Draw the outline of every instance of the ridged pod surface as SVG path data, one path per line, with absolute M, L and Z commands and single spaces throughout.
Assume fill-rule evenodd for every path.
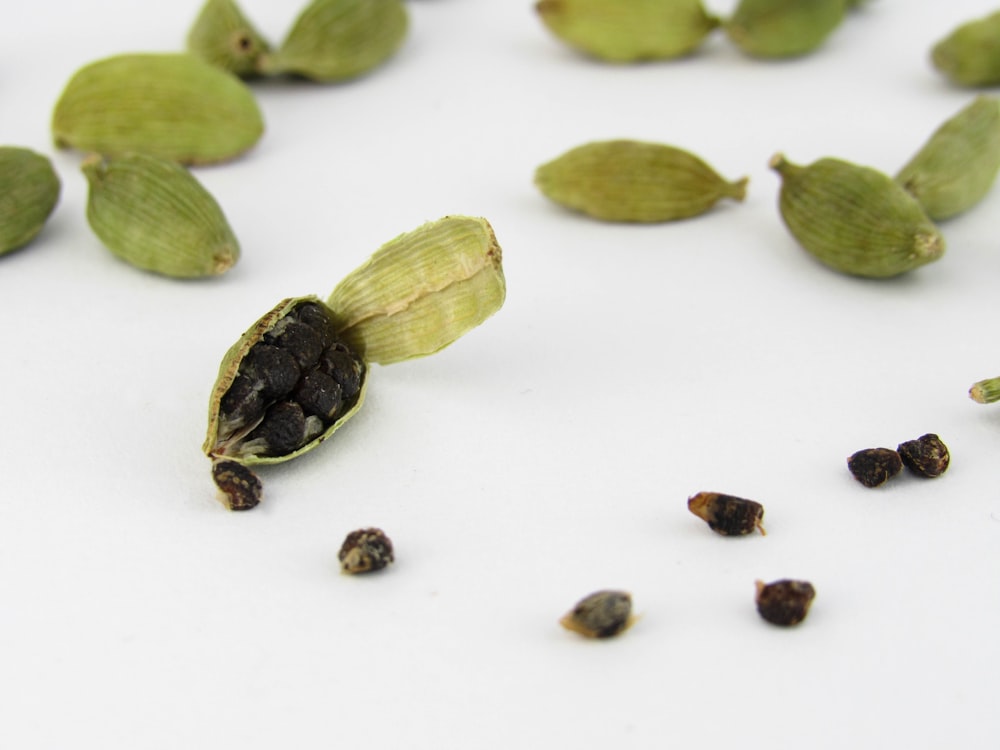
M 802 247 L 827 266 L 847 274 L 875 278 L 896 276 L 940 258 L 945 248 L 945 242 L 939 231 L 926 215 L 918 201 L 890 177 L 876 170 L 837 159 L 825 158 L 803 167 L 790 163 L 780 153 L 772 158 L 770 165 L 781 177 L 779 208 L 785 224 Z
M 794 57 L 807 54 L 817 49 L 840 24 L 844 18 L 846 7 L 845 0 L 741 0 L 736 8 L 723 25 L 727 36 L 744 52 L 755 57 L 770 58 Z
M 573 48 L 597 58 L 618 63 L 677 58 L 692 53 L 721 22 L 718 18 L 709 14 L 700 0 L 633 0 L 627 3 L 620 0 L 540 0 L 535 7 L 544 24 L 555 36 Z
M 629 140 L 613 140 L 582 145 L 539 167 L 535 174 L 535 184 L 545 196 L 564 206 L 605 221 L 654 223 L 690 218 L 706 212 L 724 197 L 741 202 L 745 196 L 747 177 L 731 182 L 724 179 L 699 157 L 673 146 Z
M 1000 169 L 1000 98 L 980 96 L 939 127 L 925 144 L 897 174 L 896 180 L 921 203 L 929 217 L 935 220 L 942 220 L 964 212 L 979 202 L 990 190 Z
M 56 145 L 108 155 L 139 152 L 187 164 L 202 164 L 229 160 L 251 148 L 261 137 L 264 127 L 262 115 L 251 90 L 235 76 L 190 54 L 138 53 L 111 57 L 86 65 L 71 78 L 57 102 L 52 119 L 52 131 Z
M 931 60 L 934 67 L 956 84 L 973 87 L 1000 85 L 1000 10 L 987 16 L 962 24 L 932 47 Z
M 270 50 L 270 45 L 249 21 L 234 0 L 207 0 L 190 30 L 187 39 L 187 50 L 209 63 L 242 77 L 248 77 L 256 74 L 258 57 Z
M 57 204 L 61 190 L 61 182 L 48 158 L 26 148 L 7 146 L 0 148 L 0 255 L 25 246 L 39 234 Z

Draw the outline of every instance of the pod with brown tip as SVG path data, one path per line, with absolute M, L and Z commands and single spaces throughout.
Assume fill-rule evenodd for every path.
M 804 167 L 790 163 L 779 153 L 770 160 L 770 165 L 781 177 L 779 208 L 784 223 L 800 245 L 822 263 L 843 273 L 872 278 L 893 277 L 939 259 L 945 250 L 944 238 L 924 212 L 919 202 L 892 178 L 874 169 L 831 158 L 824 158 Z
M 678 58 L 689 54 L 698 48 L 711 31 L 720 25 L 720 19 L 708 13 L 700 0 L 633 0 L 627 3 L 620 0 L 539 0 L 534 8 L 545 25 L 557 38 L 581 52 L 609 62 L 620 63 Z
M 963 23 L 934 45 L 931 51 L 931 61 L 934 67 L 952 82 L 961 86 L 976 87 L 1000 85 L 1000 10 L 986 16 Z
M 741 0 L 723 27 L 729 39 L 744 52 L 752 56 L 764 58 L 784 58 L 805 55 L 820 47 L 827 38 L 842 22 L 846 8 L 845 0 Z
M 670 145 L 629 140 L 612 140 L 582 145 L 537 168 L 534 179 L 536 186 L 548 198 L 566 207 L 605 221 L 653 223 L 685 219 L 705 213 L 724 197 L 741 202 L 745 196 L 747 177 L 731 182 L 723 178 L 703 160 L 687 151 Z
M 57 204 L 61 190 L 61 183 L 49 158 L 25 148 L 6 146 L 0 148 L 0 255 L 25 246 L 39 234 Z
M 256 74 L 258 57 L 270 51 L 270 45 L 249 21 L 234 0 L 207 0 L 191 28 L 187 38 L 187 50 L 209 63 L 242 77 L 248 77 Z

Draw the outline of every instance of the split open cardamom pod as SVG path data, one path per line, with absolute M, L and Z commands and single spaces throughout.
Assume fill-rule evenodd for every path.
M 540 0 L 534 7 L 545 25 L 557 38 L 581 52 L 606 61 L 620 63 L 678 58 L 693 52 L 720 23 L 720 19 L 708 13 L 701 0 L 633 0 L 627 3 L 620 0 Z
M 1000 34 L 1000 10 L 988 15 L 963 23 L 934 45 L 931 51 L 931 61 L 934 67 L 955 84 L 972 87 L 989 86 L 1000 84 Z
M 84 161 L 82 169 L 89 183 L 87 218 L 92 229 L 110 251 L 127 263 L 142 269 L 177 278 L 192 278 L 222 274 L 233 266 L 239 258 L 239 244 L 220 206 L 209 192 L 181 164 L 138 153 L 112 157 L 93 156 Z
M 559 204 L 605 221 L 653 223 L 685 219 L 705 213 L 724 197 L 741 202 L 745 196 L 747 177 L 731 182 L 724 179 L 699 157 L 674 146 L 630 140 L 615 140 L 584 144 L 539 167 L 535 174 L 535 184 L 543 194 Z
M 896 180 L 919 201 L 930 218 L 934 220 L 947 219 L 968 210 L 980 201 L 990 190 L 1000 169 L 1000 99 L 989 96 L 980 96 L 938 128 L 924 145 L 896 175 Z
M 804 55 L 817 49 L 842 22 L 847 6 L 844 0 L 741 0 L 731 15 L 722 25 L 730 40 L 745 53 L 760 58 L 783 58 Z
M 108 155 L 139 152 L 187 164 L 203 164 L 229 160 L 251 148 L 261 137 L 264 127 L 261 112 L 250 89 L 235 76 L 190 54 L 167 54 L 147 53 L 118 55 L 89 64 L 77 72 L 68 83 L 56 104 L 52 119 L 52 131 L 56 145 Z
M 187 39 L 187 50 L 209 63 L 242 77 L 248 77 L 256 74 L 258 60 L 261 55 L 270 52 L 270 45 L 249 21 L 234 0 L 207 0 L 190 30 Z
M 779 207 L 783 222 L 802 247 L 827 266 L 847 274 L 873 278 L 892 277 L 936 260 L 945 252 L 945 241 L 918 201 L 893 179 L 874 169 L 831 158 L 824 158 L 804 167 L 790 163 L 780 153 L 771 158 L 770 166 L 781 176 Z
M 0 255 L 25 246 L 39 234 L 58 202 L 61 190 L 61 182 L 48 158 L 29 149 L 12 146 L 0 147 Z

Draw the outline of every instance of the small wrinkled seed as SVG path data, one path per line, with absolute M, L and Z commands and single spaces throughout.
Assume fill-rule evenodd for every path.
M 688 508 L 690 512 L 707 522 L 710 528 L 720 534 L 728 536 L 749 534 L 758 529 L 762 535 L 766 534 L 762 521 L 764 513 L 764 507 L 758 502 L 729 495 L 712 492 L 700 492 L 688 499 Z
M 306 434 L 306 417 L 301 406 L 294 402 L 278 402 L 268 410 L 260 424 L 248 436 L 247 441 L 261 443 L 261 452 L 266 455 L 275 456 L 285 455 L 294 451 L 303 445 Z
M 918 475 L 929 478 L 934 478 L 945 472 L 950 464 L 950 454 L 947 447 L 936 434 L 928 433 L 914 440 L 903 442 L 896 448 L 904 465 Z
M 232 510 L 248 510 L 259 504 L 262 494 L 262 486 L 260 480 L 250 469 L 235 461 L 227 460 L 218 460 L 213 463 L 212 471 L 214 480 L 219 489 L 225 496 L 228 507 Z
M 61 190 L 61 182 L 48 158 L 25 148 L 6 146 L 0 148 L 0 255 L 4 254 L 27 245 L 39 234 L 58 203 Z
M 730 40 L 745 53 L 760 58 L 781 58 L 805 55 L 817 49 L 842 22 L 846 8 L 845 0 L 741 0 L 723 27 Z
M 590 638 L 608 638 L 620 634 L 634 623 L 631 594 L 616 590 L 602 590 L 591 594 L 578 602 L 573 609 L 561 618 L 560 623 L 565 628 Z
M 756 606 L 761 617 L 770 623 L 781 626 L 791 626 L 802 622 L 807 616 L 816 592 L 810 582 L 784 579 L 766 584 L 762 581 L 756 581 Z
M 849 470 L 856 479 L 865 486 L 871 488 L 879 486 L 899 474 L 903 466 L 902 459 L 897 451 L 886 448 L 872 448 L 858 451 L 851 455 L 847 461 Z
M 392 542 L 381 529 L 373 527 L 354 531 L 348 534 L 344 541 L 338 554 L 342 572 L 349 574 L 356 574 L 372 572 L 383 569 L 394 561 L 394 552 Z

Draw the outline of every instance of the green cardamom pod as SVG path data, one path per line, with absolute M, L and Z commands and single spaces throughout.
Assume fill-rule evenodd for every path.
M 209 63 L 242 77 L 250 77 L 257 73 L 257 62 L 260 55 L 270 51 L 270 45 L 247 19 L 234 0 L 207 0 L 190 30 L 187 39 L 187 50 Z
M 693 52 L 720 23 L 720 19 L 707 13 L 701 0 L 633 0 L 627 3 L 620 0 L 539 0 L 534 8 L 547 28 L 559 39 L 579 51 L 610 62 L 624 63 L 637 61 L 678 58 Z
M 744 52 L 752 56 L 764 58 L 781 58 L 805 55 L 817 49 L 842 22 L 846 9 L 845 0 L 740 0 L 732 15 L 722 25 L 730 40 Z
M 60 180 L 48 158 L 25 148 L 6 146 L 0 148 L 0 255 L 25 246 L 39 234 L 57 204 L 61 188 Z
M 673 146 L 628 140 L 586 143 L 537 168 L 534 183 L 544 195 L 557 203 L 601 220 L 627 222 L 663 222 L 693 217 L 706 212 L 724 197 L 741 202 L 745 197 L 747 177 L 729 183 L 697 156 Z
M 370 362 L 386 364 L 431 354 L 445 347 L 495 313 L 503 304 L 506 289 L 502 266 L 502 254 L 491 226 L 485 219 L 461 216 L 449 216 L 402 235 L 385 244 L 362 265 L 340 282 L 327 301 L 335 316 L 338 335 Z
M 85 160 L 82 169 L 89 183 L 87 218 L 94 232 L 116 256 L 136 267 L 173 277 L 190 278 L 221 274 L 230 268 L 239 258 L 239 244 L 217 202 L 185 168 L 177 163 L 142 154 L 128 154 L 118 157 L 92 157 Z
M 1000 169 L 1000 98 L 980 96 L 940 126 L 923 146 L 896 176 L 896 180 L 920 202 L 928 216 L 934 220 L 942 220 L 966 211 L 980 201 L 991 188 Z
M 931 48 L 931 61 L 933 66 L 950 80 L 958 85 L 972 87 L 991 86 L 1000 84 L 1000 22 L 1000 10 L 989 15 L 961 24 Z
M 408 28 L 408 16 L 404 3 L 399 0 L 313 0 L 301 13 L 278 49 L 259 58 L 257 70 L 266 75 L 289 73 L 322 82 L 346 80 L 364 74 L 390 58 L 402 44 Z
M 187 164 L 203 164 L 231 159 L 252 147 L 264 132 L 262 115 L 250 89 L 235 76 L 190 54 L 150 54 L 119 55 L 88 64 L 72 77 L 57 102 L 52 119 L 52 129 L 56 145 L 109 155 L 140 152 Z
M 769 164 L 781 177 L 779 207 L 784 223 L 802 247 L 827 266 L 847 274 L 875 278 L 893 277 L 940 258 L 946 248 L 943 237 L 924 212 L 919 202 L 892 178 L 874 169 L 831 158 L 824 158 L 804 167 L 787 162 L 782 154 L 776 154 Z

